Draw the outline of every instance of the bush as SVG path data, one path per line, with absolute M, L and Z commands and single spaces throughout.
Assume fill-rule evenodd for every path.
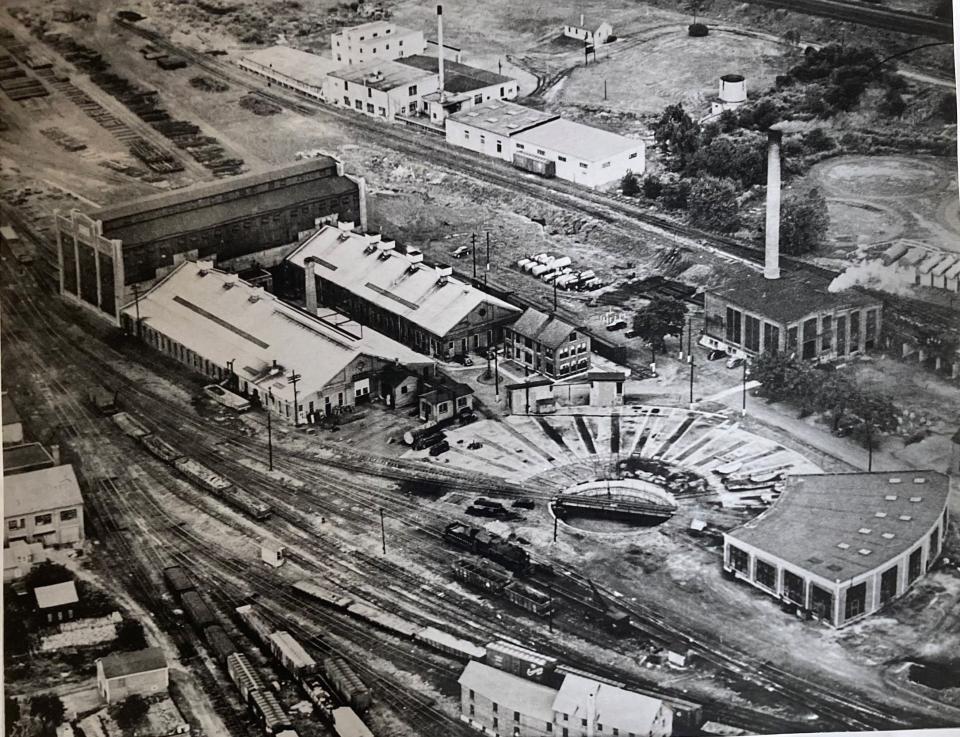
M 889 89 L 877 109 L 883 114 L 892 117 L 901 118 L 907 107 L 906 103 L 900 93 L 894 89 Z
M 659 176 L 653 174 L 649 174 L 644 178 L 642 187 L 644 196 L 645 198 L 653 200 L 657 199 L 661 195 L 663 188 L 663 184 Z
M 720 232 L 728 233 L 736 231 L 740 224 L 739 207 L 737 199 L 737 188 L 731 180 L 712 177 L 700 177 L 693 186 L 689 195 L 689 210 L 692 223 L 697 226 Z
M 741 127 L 751 128 L 758 130 L 767 130 L 782 118 L 775 102 L 769 98 L 765 97 L 750 105 L 745 106 L 739 109 L 739 123 Z
M 820 152 L 829 150 L 835 147 L 836 143 L 822 128 L 815 128 L 806 133 L 803 137 L 803 143 L 806 148 L 813 152 Z
M 693 23 L 688 26 L 688 35 L 692 37 L 706 37 L 709 33 L 708 25 L 701 23 Z
M 147 642 L 145 637 L 143 625 L 137 620 L 124 619 L 117 629 L 116 647 L 121 650 L 126 651 L 137 651 L 147 648 Z
M 691 189 L 689 180 L 673 177 L 662 182 L 660 200 L 662 204 L 666 209 L 675 210 L 685 210 L 688 205 L 688 201 Z
M 132 694 L 116 709 L 115 720 L 120 727 L 127 731 L 131 731 L 138 727 L 146 716 L 149 710 L 149 706 L 144 698 L 138 694 Z
M 722 133 L 730 133 L 737 129 L 740 125 L 738 114 L 734 110 L 726 109 L 721 112 L 717 119 L 717 123 Z
M 721 137 L 702 147 L 693 155 L 685 172 L 689 176 L 695 176 L 705 173 L 718 178 L 729 177 L 746 187 L 763 182 L 765 177 L 765 161 L 764 144 L 757 133 L 745 132 L 735 138 L 727 136 Z
M 819 247 L 829 228 L 829 216 L 825 197 L 819 189 L 814 188 L 804 193 L 790 192 L 782 199 L 780 241 L 784 252 L 790 255 L 801 255 L 815 251 Z
M 640 193 L 640 187 L 637 176 L 632 171 L 628 171 L 621 180 L 621 191 L 624 196 L 633 197 Z

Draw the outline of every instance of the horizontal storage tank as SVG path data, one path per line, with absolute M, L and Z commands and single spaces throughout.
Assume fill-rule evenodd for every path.
M 568 256 L 563 256 L 556 259 L 553 263 L 554 268 L 561 268 L 570 266 L 572 264 L 572 260 Z
M 515 152 L 513 158 L 513 167 L 526 171 L 537 174 L 544 177 L 551 178 L 556 177 L 556 167 L 555 162 L 538 156 L 521 152 Z
M 535 276 L 539 277 L 549 272 L 552 268 L 552 266 L 548 264 L 539 264 L 532 269 L 531 273 Z

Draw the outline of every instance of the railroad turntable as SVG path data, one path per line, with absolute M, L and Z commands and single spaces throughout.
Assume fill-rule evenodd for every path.
M 550 513 L 567 525 L 590 532 L 632 532 L 639 528 L 654 527 L 673 517 L 678 505 L 676 499 L 665 487 L 651 481 L 633 478 L 619 478 L 580 483 L 566 489 L 549 504 Z

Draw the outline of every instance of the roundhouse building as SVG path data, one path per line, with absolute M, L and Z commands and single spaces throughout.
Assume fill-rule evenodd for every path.
M 887 472 L 807 475 L 791 477 L 781 496 L 764 514 L 724 535 L 724 570 L 800 611 L 805 612 L 838 628 L 869 615 L 907 591 L 932 565 L 941 552 L 948 519 L 949 477 L 934 471 Z
M 187 259 L 210 258 L 242 269 L 255 259 L 262 266 L 276 265 L 297 242 L 302 235 L 317 228 L 317 221 L 343 219 L 365 221 L 364 182 L 345 176 L 339 163 L 331 157 L 318 157 L 295 165 L 261 174 L 249 175 L 156 195 L 100 209 L 87 215 L 75 210 L 57 213 L 55 219 L 59 258 L 61 295 L 118 324 L 121 306 L 133 299 L 137 291 L 143 291 L 178 263 Z

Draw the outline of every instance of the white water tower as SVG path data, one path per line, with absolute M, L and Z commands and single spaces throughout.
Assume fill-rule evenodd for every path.
M 719 88 L 719 96 L 720 102 L 724 109 L 734 109 L 747 101 L 747 94 L 744 76 L 737 74 L 727 74 L 720 77 Z

